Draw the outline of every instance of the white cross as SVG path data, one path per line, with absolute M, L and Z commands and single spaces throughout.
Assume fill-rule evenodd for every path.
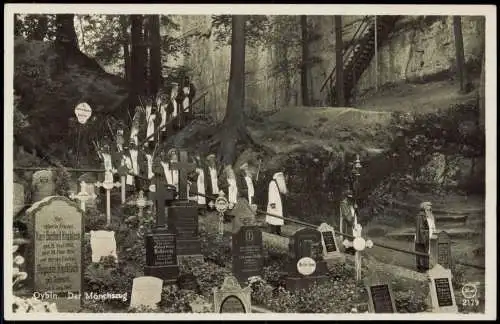
M 73 192 L 69 197 L 70 199 L 74 199 L 79 200 L 81 205 L 81 208 L 84 212 L 86 206 L 85 204 L 88 200 L 97 198 L 95 194 L 90 195 L 86 190 L 86 183 L 83 181 L 81 181 L 80 186 L 80 191 L 76 196 Z
M 104 182 L 96 182 L 95 185 L 97 187 L 103 187 L 106 191 L 106 207 L 107 225 L 110 225 L 111 221 L 110 202 L 110 191 L 114 188 L 118 188 L 122 185 L 119 183 L 114 183 L 113 180 L 113 175 L 111 171 L 105 171 L 105 178 Z
M 356 223 L 353 229 L 353 234 L 354 238 L 352 242 L 346 239 L 343 241 L 343 245 L 347 248 L 353 247 L 356 250 L 355 255 L 356 281 L 361 281 L 361 255 L 359 252 L 363 251 L 366 248 L 372 248 L 374 243 L 370 240 L 366 240 L 361 236 L 362 230 L 362 226 Z
M 149 200 L 146 199 L 144 195 L 144 192 L 141 190 L 138 195 L 137 199 L 128 203 L 129 205 L 133 205 L 138 207 L 139 211 L 138 217 L 141 218 L 143 217 L 143 209 L 147 206 L 152 206 L 153 204 L 153 202 Z

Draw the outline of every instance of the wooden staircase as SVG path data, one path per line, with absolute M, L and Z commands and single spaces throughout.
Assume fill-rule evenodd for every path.
M 347 104 L 352 96 L 351 92 L 362 74 L 368 66 L 374 55 L 375 45 L 375 16 L 365 16 L 359 26 L 350 42 L 345 45 L 343 51 L 344 85 L 344 95 Z M 401 16 L 377 16 L 376 20 L 377 36 L 377 46 L 382 45 L 387 38 L 394 27 L 396 22 Z M 336 88 L 337 84 L 336 79 L 335 66 L 329 75 L 324 81 L 320 90 L 321 93 L 326 95 L 326 103 L 332 106 L 336 106 Z

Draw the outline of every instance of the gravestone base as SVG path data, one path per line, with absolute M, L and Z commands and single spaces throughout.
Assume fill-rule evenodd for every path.
M 312 275 L 311 276 L 303 277 L 287 277 L 285 281 L 285 286 L 287 290 L 292 291 L 301 290 L 310 288 L 314 283 L 319 284 L 327 281 L 328 277 L 324 275 L 320 275 L 316 276 Z
M 144 266 L 144 274 L 145 276 L 149 276 L 156 277 L 162 279 L 164 283 L 169 284 L 175 284 L 177 280 L 177 278 L 179 274 L 179 268 L 176 264 L 176 266 L 166 266 L 156 267 L 148 266 Z
M 191 262 L 204 262 L 204 256 L 201 254 L 197 254 L 195 255 L 178 255 L 177 257 L 178 263 L 179 265 Z

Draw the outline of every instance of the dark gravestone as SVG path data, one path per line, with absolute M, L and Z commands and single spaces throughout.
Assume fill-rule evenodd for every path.
M 372 309 L 374 313 L 396 313 L 395 305 L 393 297 L 392 292 L 388 284 L 381 284 L 379 285 L 375 285 L 369 286 L 369 289 L 370 309 Z
M 65 299 L 72 296 L 80 296 L 82 292 L 82 263 L 83 255 L 82 251 L 83 241 L 83 215 L 79 206 L 67 198 L 60 196 L 51 196 L 43 199 L 34 204 L 26 211 L 30 222 L 30 236 L 32 240 L 32 246 L 27 256 L 28 264 L 28 278 L 32 278 L 33 291 L 41 294 L 46 293 L 50 295 L 48 299 L 54 298 L 56 303 L 58 299 Z M 67 306 L 73 310 L 79 309 L 80 305 L 80 299 L 71 299 Z M 68 305 L 74 301 L 72 306 Z
M 453 306 L 453 299 L 451 291 L 450 282 L 448 278 L 436 278 L 437 279 L 434 279 L 435 290 L 436 288 L 437 299 L 439 307 L 444 307 Z
M 309 228 L 303 228 L 294 233 L 290 241 L 291 257 L 291 261 L 288 266 L 288 275 L 286 281 L 286 286 L 288 290 L 306 289 L 314 283 L 318 283 L 326 279 L 327 267 L 322 255 L 323 253 L 322 237 L 321 233 L 317 230 Z M 309 258 L 315 261 L 314 272 L 305 275 L 299 272 L 298 267 L 299 264 L 310 264 L 310 259 L 303 260 L 303 258 Z
M 255 226 L 242 226 L 237 233 L 232 235 L 232 257 L 233 273 L 239 282 L 245 282 L 249 277 L 262 275 L 264 262 L 263 257 L 263 246 L 262 233 L 259 227 Z
M 144 271 L 145 275 L 159 278 L 169 283 L 172 283 L 176 281 L 179 273 L 176 251 L 176 235 L 163 228 L 153 228 L 151 232 L 145 235 L 146 259 L 146 265 Z
M 195 275 L 189 273 L 187 274 L 181 274 L 177 280 L 177 284 L 180 290 L 190 290 L 195 292 L 200 295 L 201 291 L 200 286 Z
M 451 254 L 451 242 L 450 237 L 448 233 L 444 231 L 443 231 L 438 234 L 437 243 L 437 263 L 447 269 L 451 269 L 452 265 Z
M 242 301 L 236 296 L 232 295 L 225 298 L 222 302 L 220 309 L 220 313 L 245 313 L 245 307 Z
M 326 249 L 327 252 L 335 252 L 337 251 L 337 247 L 335 242 L 334 237 L 332 232 L 324 232 L 322 233 Z
M 151 193 L 151 199 L 155 202 L 156 218 L 156 226 L 161 227 L 167 225 L 168 209 L 167 207 L 171 205 L 175 198 L 175 186 L 167 185 L 165 181 L 163 176 L 156 174 L 155 177 L 155 192 Z
M 199 215 L 197 205 L 187 204 L 183 206 L 174 206 L 168 207 L 168 228 L 176 234 L 177 242 L 177 256 L 180 260 L 185 257 L 194 257 L 203 259 L 201 251 L 201 245 L 199 233 L 199 226 L 198 219 Z

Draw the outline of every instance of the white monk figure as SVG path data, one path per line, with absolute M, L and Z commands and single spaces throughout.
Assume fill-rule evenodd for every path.
M 141 107 L 137 106 L 135 110 L 135 113 L 133 118 L 130 136 L 130 140 L 133 141 L 138 146 L 139 142 L 138 138 L 141 127 L 141 120 L 143 115 L 143 111 Z
M 179 192 L 179 171 L 177 167 L 173 165 L 179 162 L 179 161 L 176 149 L 172 149 L 168 151 L 170 169 L 171 173 L 172 183 L 168 183 L 170 184 L 176 188 L 176 192 Z
M 159 124 L 160 132 L 159 136 L 160 140 L 160 142 L 164 142 L 166 139 L 167 130 L 165 126 L 166 126 L 168 116 L 167 111 L 167 106 L 168 100 L 166 94 L 160 90 L 156 104 L 158 108 L 158 117 L 160 120 Z
M 128 152 L 125 156 L 126 165 L 134 176 L 131 178 L 127 177 L 127 185 L 134 185 L 137 190 L 143 190 L 143 182 L 140 177 L 146 177 L 148 172 L 147 167 L 147 158 L 144 153 L 138 150 L 136 145 L 133 138 L 129 144 Z
M 238 193 L 237 182 L 236 177 L 231 165 L 227 165 L 224 169 L 224 171 L 226 178 L 227 184 L 228 200 L 229 204 L 228 209 L 233 209 L 237 202 Z
M 146 109 L 145 107 L 146 113 L 146 117 L 147 129 L 146 134 L 147 142 L 153 142 L 155 141 L 155 137 L 153 135 L 155 131 L 155 127 L 156 113 L 155 109 L 153 106 L 152 100 L 148 98 L 146 101 Z
M 282 217 L 284 217 L 285 203 L 285 196 L 288 192 L 286 186 L 285 177 L 282 171 L 274 174 L 273 179 L 269 182 L 268 196 L 267 213 Z M 284 224 L 284 220 L 282 218 L 274 217 L 270 215 L 266 215 L 266 221 L 272 228 L 272 232 L 279 235 L 281 234 L 281 228 Z
M 209 154 L 206 159 L 207 163 L 206 162 L 205 174 L 207 178 L 206 185 L 206 191 L 207 195 L 209 195 L 217 197 L 219 193 L 218 170 L 217 172 L 216 158 L 214 154 Z M 207 204 L 207 209 L 213 209 L 213 207 L 210 207 L 210 202 L 214 202 L 214 199 L 208 199 Z
M 167 112 L 170 116 L 170 120 L 178 116 L 179 115 L 178 98 L 178 84 L 176 83 L 172 83 L 172 87 L 171 89 L 169 102 L 167 108 Z
M 114 166 L 113 163 L 113 158 L 109 144 L 105 142 L 99 152 L 98 151 L 99 156 L 103 162 L 104 169 L 106 173 L 108 172 L 112 175 L 116 173 L 117 171 Z M 102 173 L 99 177 L 101 181 L 103 180 L 103 176 Z
M 201 194 L 202 195 L 198 195 L 197 201 L 198 205 L 206 205 L 207 201 L 205 196 L 201 196 L 206 194 L 205 185 L 205 174 L 204 169 L 202 165 L 201 159 L 199 155 L 196 155 L 195 159 L 196 161 L 196 173 L 198 174 L 197 183 L 197 192 Z
M 242 173 L 240 176 L 240 182 L 238 187 L 239 189 L 240 194 L 247 199 L 250 206 L 253 204 L 255 192 L 253 183 L 252 174 L 248 163 L 245 163 L 240 166 L 240 171 L 241 169 Z

